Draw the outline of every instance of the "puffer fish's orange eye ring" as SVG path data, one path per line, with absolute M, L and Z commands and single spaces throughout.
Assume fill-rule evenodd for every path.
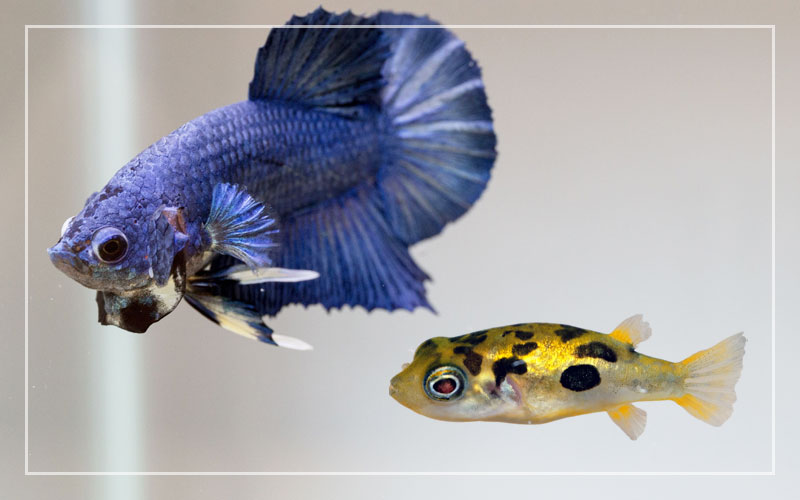
M 455 366 L 443 366 L 431 369 L 425 378 L 424 387 L 426 395 L 430 398 L 439 401 L 449 401 L 459 398 L 463 393 L 466 382 L 466 377 L 462 370 Z
M 128 246 L 128 242 L 126 236 L 119 230 L 113 227 L 105 227 L 96 231 L 92 238 L 92 248 L 96 257 L 103 262 L 111 264 L 118 262 L 124 258 L 127 252 Z

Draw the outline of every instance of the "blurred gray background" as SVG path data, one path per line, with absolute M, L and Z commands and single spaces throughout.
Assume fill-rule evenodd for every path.
M 34 29 L 29 32 L 29 468 L 31 472 L 108 471 L 302 471 L 767 472 L 772 470 L 771 339 L 770 31 L 765 29 L 456 29 L 482 67 L 499 140 L 499 157 L 488 189 L 473 209 L 439 236 L 414 247 L 412 254 L 433 279 L 428 296 L 438 312 L 391 313 L 290 307 L 269 323 L 275 330 L 313 343 L 314 352 L 292 352 L 252 342 L 220 329 L 184 305 L 143 336 L 97 325 L 93 293 L 52 268 L 44 250 L 58 238 L 59 227 L 124 163 L 155 140 L 202 113 L 245 98 L 256 49 L 265 41 L 266 29 L 226 29 Z M 388 381 L 425 338 L 526 321 L 562 322 L 607 332 L 633 313 L 643 313 L 655 332 L 639 351 L 675 361 L 743 329 L 749 340 L 734 416 L 721 428 L 707 426 L 670 402 L 641 404 L 649 415 L 646 434 L 632 443 L 601 413 L 536 426 L 437 422 L 412 413 L 387 396 Z M 7 308 L 9 387 L 1 416 L 13 491 L 35 495 L 53 491 L 89 498 L 217 497 L 258 497 L 276 487 L 282 497 L 319 494 L 355 497 L 354 487 L 381 497 L 406 497 L 393 481 L 377 479 L 237 478 L 23 478 L 22 181 L 22 128 L 6 122 L 3 136 L 15 153 L 3 173 L 6 188 L 9 279 Z M 426 14 L 447 24 L 698 23 L 773 24 L 797 13 L 775 2 L 759 12 L 743 4 L 739 16 L 714 10 L 625 8 L 617 1 L 602 13 L 594 3 L 508 5 L 444 2 L 336 2 L 325 2 L 327 9 L 372 13 L 380 7 Z M 317 7 L 315 2 L 241 2 L 222 11 L 208 6 L 77 2 L 71 9 L 35 4 L 21 11 L 12 31 L 15 50 L 22 50 L 23 23 L 152 23 L 277 24 Z M 790 160 L 795 98 L 779 79 L 797 77 L 784 54 L 796 46 L 796 33 L 778 28 L 778 390 L 792 390 L 780 367 L 791 370 L 790 305 L 796 303 L 796 163 Z M 440 477 L 415 480 L 417 489 L 453 493 L 447 486 L 473 481 L 476 489 L 500 481 Z M 537 489 L 588 488 L 614 478 L 537 478 Z M 8 115 L 22 116 L 22 76 L 14 82 Z M 797 432 L 779 427 L 777 471 L 789 469 L 792 458 L 781 461 L 781 446 Z M 504 478 L 503 491 L 526 491 L 532 480 Z M 661 487 L 648 496 L 668 495 Z

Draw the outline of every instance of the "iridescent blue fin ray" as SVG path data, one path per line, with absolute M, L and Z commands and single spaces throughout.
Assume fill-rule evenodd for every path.
M 274 99 L 303 104 L 342 114 L 356 113 L 359 105 L 379 105 L 379 91 L 383 84 L 381 70 L 389 51 L 389 43 L 380 30 L 369 29 L 277 28 L 272 30 L 265 44 L 258 52 L 254 77 L 250 85 L 249 96 L 251 100 Z M 286 26 L 303 26 L 372 25 L 375 19 L 356 16 L 349 12 L 338 15 L 329 13 L 320 8 L 305 17 L 293 16 Z
M 418 28 L 414 29 L 390 29 L 385 31 L 392 40 L 392 55 L 383 70 L 387 83 L 382 92 L 382 106 L 395 128 L 392 154 L 378 176 L 378 186 L 384 198 L 387 217 L 396 234 L 408 245 L 438 234 L 447 223 L 458 218 L 478 199 L 487 184 L 496 155 L 495 151 L 496 139 L 480 70 L 461 40 L 445 29 Z M 429 19 L 381 12 L 377 23 L 385 25 L 437 24 Z
M 229 255 L 242 261 L 253 269 L 271 264 L 270 252 L 276 245 L 278 230 L 274 217 L 270 214 L 268 208 L 253 198 L 238 186 L 225 183 L 220 183 L 214 187 L 211 208 L 205 227 L 212 242 L 212 249 L 217 252 Z

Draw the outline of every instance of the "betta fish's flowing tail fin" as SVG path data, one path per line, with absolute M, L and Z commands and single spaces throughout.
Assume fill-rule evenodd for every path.
M 384 12 L 371 17 L 329 13 L 320 8 L 307 16 L 290 20 L 291 27 L 274 29 L 259 54 L 250 91 L 250 100 L 269 99 L 300 103 L 353 120 L 378 118 L 381 137 L 375 176 L 339 196 L 283 216 L 282 225 L 284 240 L 275 264 L 287 268 L 316 270 L 321 275 L 317 280 L 301 283 L 271 283 L 260 286 L 229 285 L 226 295 L 258 307 L 262 314 L 273 314 L 289 303 L 321 304 L 330 309 L 346 305 L 388 309 L 429 307 L 423 283 L 428 277 L 409 256 L 408 245 L 439 233 L 445 224 L 461 216 L 484 191 L 495 156 L 495 138 L 479 68 L 459 39 L 442 27 L 389 28 L 385 25 L 435 25 L 430 19 Z M 223 259 L 214 263 L 218 267 L 227 264 Z
M 394 233 L 407 245 L 438 234 L 447 223 L 458 218 L 478 199 L 487 184 L 495 158 L 496 137 L 479 67 L 462 42 L 445 28 L 388 28 L 384 31 L 391 41 L 391 55 L 382 69 L 386 83 L 381 92 L 382 105 L 392 124 L 393 135 L 388 142 L 387 162 L 379 170 L 378 187 L 382 196 L 387 219 Z M 384 12 L 376 17 L 380 25 L 435 25 L 430 19 Z
M 680 363 L 689 370 L 684 381 L 685 394 L 674 400 L 695 417 L 712 425 L 719 426 L 730 417 L 736 397 L 734 388 L 741 374 L 746 338 L 740 333 L 728 338 L 709 349 L 696 353 Z

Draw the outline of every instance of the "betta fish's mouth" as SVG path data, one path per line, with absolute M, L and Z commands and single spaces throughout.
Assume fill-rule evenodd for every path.
M 81 281 L 76 277 L 85 275 L 89 270 L 88 264 L 86 263 L 70 249 L 66 247 L 63 241 L 59 241 L 57 244 L 47 250 L 51 262 L 60 270 L 74 279 Z

